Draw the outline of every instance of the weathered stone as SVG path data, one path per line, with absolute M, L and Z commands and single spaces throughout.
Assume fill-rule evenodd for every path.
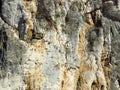
M 120 2 L 117 0 L 0 0 L 0 47 L 0 90 L 120 90 L 120 59 L 120 51 L 119 47 L 120 41 L 120 31 L 119 4 Z

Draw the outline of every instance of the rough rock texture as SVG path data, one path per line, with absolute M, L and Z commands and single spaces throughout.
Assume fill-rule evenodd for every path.
M 120 0 L 0 0 L 0 90 L 120 90 L 120 47 L 119 49 L 120 43 Z

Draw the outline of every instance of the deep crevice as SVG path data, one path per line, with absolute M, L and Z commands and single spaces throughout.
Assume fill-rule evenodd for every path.
M 23 15 L 20 19 L 19 23 L 18 24 L 19 37 L 19 38 L 23 40 L 24 38 L 24 37 L 26 30 L 26 24 L 24 18 L 24 17 Z
M 50 15 L 48 10 L 46 8 L 44 4 L 44 0 L 39 0 L 38 2 L 38 6 L 37 6 L 39 9 L 37 13 L 36 16 L 36 18 L 40 20 L 43 19 L 47 20 L 51 25 L 53 22 L 53 21 Z M 41 8 L 39 8 L 39 7 L 40 7 Z
M 0 0 L 0 18 L 2 14 L 2 0 Z
M 120 79 L 118 79 L 118 83 L 120 87 Z
M 101 90 L 104 90 L 104 85 L 101 85 Z
M 5 73 L 7 69 L 7 50 L 8 38 L 7 34 L 2 27 L 0 30 L 0 66 L 2 73 L 1 72 L 1 77 L 5 77 L 6 73 Z
M 61 85 L 63 89 L 64 86 L 64 80 L 62 80 Z
M 43 39 L 44 38 L 44 34 L 42 33 L 35 33 L 34 29 L 33 31 L 32 29 L 32 38 L 30 39 Z
M 91 86 L 92 89 L 95 89 L 96 87 L 96 83 L 94 81 Z
M 80 88 L 81 84 L 81 80 L 80 75 L 77 82 L 77 85 L 76 90 L 82 90 Z

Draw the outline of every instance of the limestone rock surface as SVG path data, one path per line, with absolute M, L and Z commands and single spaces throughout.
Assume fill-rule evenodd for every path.
M 120 0 L 0 0 L 0 90 L 120 90 Z

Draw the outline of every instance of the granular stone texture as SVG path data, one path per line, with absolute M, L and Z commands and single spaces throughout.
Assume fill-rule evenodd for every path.
M 0 0 L 0 90 L 120 90 L 120 47 L 119 49 L 120 43 L 120 0 Z

